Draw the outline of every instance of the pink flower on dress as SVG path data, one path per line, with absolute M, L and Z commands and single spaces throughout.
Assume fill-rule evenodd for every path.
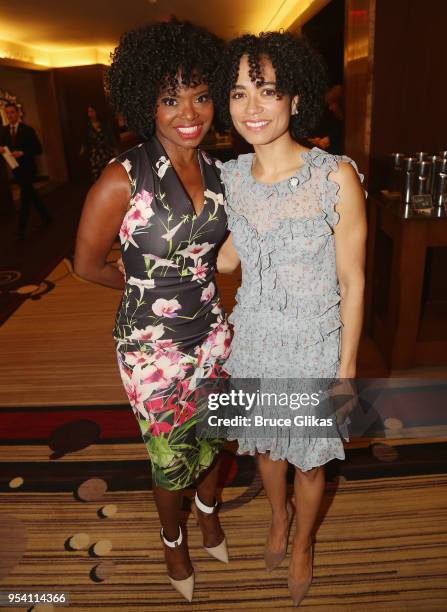
M 211 355 L 216 358 L 222 358 L 226 359 L 231 342 L 231 335 L 228 328 L 222 324 L 213 331 L 210 336 L 211 346 Z
M 173 429 L 173 425 L 172 425 L 165 421 L 153 421 L 149 427 L 149 430 L 152 436 L 158 436 L 164 433 L 168 433 Z
M 155 357 L 154 357 L 153 353 L 148 353 L 140 351 L 133 351 L 125 353 L 125 361 L 128 365 L 133 367 L 137 365 L 143 366 L 152 363 Z
M 205 254 L 216 245 L 206 242 L 199 244 L 193 243 L 189 245 L 183 249 L 177 251 L 177 254 L 181 255 L 185 258 L 190 257 L 196 265 L 197 260 Z
M 176 348 L 177 344 L 174 343 L 172 339 L 167 339 L 163 340 L 160 340 L 156 341 L 154 349 L 158 351 L 168 350 L 172 350 Z
M 176 426 L 181 426 L 185 422 L 189 420 L 196 412 L 196 406 L 195 402 L 189 401 L 191 402 L 185 402 L 180 405 L 177 405 L 175 412 L 175 422 Z
M 129 340 L 134 340 L 146 343 L 154 342 L 160 338 L 165 332 L 163 324 L 160 323 L 159 325 L 153 326 L 150 325 L 143 329 L 134 329 L 132 333 L 129 337 Z
M 130 224 L 127 217 L 125 217 L 122 223 L 119 233 L 120 241 L 124 246 L 124 250 L 127 250 L 129 243 L 138 248 L 138 246 L 132 236 L 134 229 L 135 231 L 135 226 L 132 224 Z
M 177 382 L 176 389 L 170 397 L 169 397 L 166 408 L 170 409 L 174 411 L 174 423 L 177 428 L 192 417 L 196 411 L 196 404 L 195 393 L 190 388 L 189 380 Z
M 202 290 L 201 301 L 202 302 L 207 303 L 212 299 L 215 294 L 215 286 L 213 282 L 212 281 L 209 285 Z
M 187 268 L 192 272 L 193 275 L 192 280 L 193 281 L 197 280 L 199 283 L 204 281 L 208 272 L 208 265 L 207 263 L 203 264 L 201 259 L 199 259 L 196 266 L 195 267 L 191 267 Z
M 125 388 L 130 402 L 133 407 L 142 402 L 142 395 L 140 390 L 138 386 L 134 381 L 131 380 L 125 383 Z
M 147 367 L 142 374 L 142 383 L 150 386 L 156 389 L 161 389 L 165 388 L 171 384 L 172 380 L 176 378 L 183 373 L 178 363 L 174 363 L 169 359 L 167 355 L 164 355 L 155 362 Z
M 153 194 L 145 190 L 141 190 L 143 191 L 136 194 L 131 201 L 131 207 L 127 215 L 130 222 L 135 224 L 135 226 L 146 226 L 148 221 L 154 214 L 151 204 L 153 199 Z
M 162 298 L 159 298 L 153 303 L 152 308 L 153 312 L 158 316 L 173 318 L 178 316 L 176 311 L 181 309 L 181 305 L 179 303 L 176 299 L 167 300 Z
M 144 404 L 147 410 L 150 414 L 156 414 L 162 412 L 166 410 L 164 399 L 161 395 L 161 397 L 157 397 L 147 400 Z
M 122 378 L 125 390 L 129 400 L 129 402 L 134 412 L 137 412 L 141 415 L 146 419 L 150 417 L 144 405 L 144 393 L 145 389 L 141 387 L 138 380 L 134 380 L 129 378 L 122 373 Z
M 214 328 L 212 332 L 208 334 L 204 342 L 200 346 L 197 355 L 197 362 L 199 367 L 206 368 L 211 364 L 214 364 L 216 358 L 225 359 L 228 357 L 230 344 L 231 344 L 231 334 L 227 324 L 223 322 Z M 202 378 L 207 376 L 205 369 L 201 376 Z

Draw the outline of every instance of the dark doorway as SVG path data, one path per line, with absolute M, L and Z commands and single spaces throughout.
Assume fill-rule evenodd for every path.
M 316 50 L 317 49 L 324 58 L 327 64 L 329 73 L 329 85 L 343 84 L 344 48 L 345 0 L 330 0 L 332 1 L 306 23 L 302 28 L 302 32 Z

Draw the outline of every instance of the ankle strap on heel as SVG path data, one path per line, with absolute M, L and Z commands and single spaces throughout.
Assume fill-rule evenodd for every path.
M 211 514 L 216 511 L 215 510 L 218 504 L 217 499 L 216 501 L 214 505 L 215 506 L 209 506 L 203 503 L 200 499 L 197 492 L 195 494 L 195 503 L 198 509 L 202 512 L 207 514 Z
M 180 524 L 179 527 L 179 535 L 177 539 L 173 541 L 170 541 L 166 539 L 163 532 L 163 528 L 160 529 L 160 536 L 163 542 L 166 546 L 170 548 L 174 548 L 178 547 L 182 544 L 183 538 L 182 530 Z

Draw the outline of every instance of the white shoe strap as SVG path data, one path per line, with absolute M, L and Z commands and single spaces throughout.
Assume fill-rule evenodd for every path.
M 203 503 L 200 499 L 197 492 L 196 491 L 195 498 L 195 503 L 198 509 L 203 512 L 208 514 L 212 514 L 214 512 L 217 505 L 217 500 L 214 506 L 209 506 Z
M 166 539 L 163 532 L 163 528 L 161 528 L 160 533 L 162 539 L 165 545 L 170 548 L 175 548 L 181 545 L 183 538 L 182 531 L 180 525 L 179 526 L 179 537 L 174 541 L 170 541 Z

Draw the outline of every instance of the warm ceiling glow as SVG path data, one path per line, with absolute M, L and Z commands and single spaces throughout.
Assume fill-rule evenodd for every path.
M 101 16 L 93 11 L 93 21 L 88 23 L 86 12 L 87 6 L 96 4 L 90 0 L 78 0 L 70 14 L 76 30 L 82 33 L 76 41 L 56 31 L 57 19 L 51 10 L 51 0 L 39 0 L 46 11 L 30 25 L 13 12 L 1 18 L 0 28 L 3 38 L 0 42 L 0 58 L 19 61 L 39 67 L 63 67 L 96 64 L 110 64 L 109 56 L 119 38 L 121 21 L 109 15 L 102 38 L 98 38 L 98 33 L 94 26 L 94 19 L 98 20 Z M 327 4 L 331 0 L 244 0 L 231 18 L 227 17 L 224 25 L 218 33 L 228 39 L 246 32 L 258 32 L 293 28 L 297 30 L 309 19 Z M 202 11 L 197 18 L 199 23 L 208 24 L 214 30 L 220 27 Z M 218 10 L 215 19 L 223 18 L 222 8 L 231 0 L 213 0 Z M 183 0 L 165 0 L 170 7 L 183 11 Z M 164 18 L 158 7 L 161 2 L 152 3 L 153 7 L 152 11 L 156 19 Z M 146 12 L 141 13 L 140 20 L 148 19 L 147 9 L 151 6 L 151 0 L 147 0 L 142 4 Z M 141 0 L 128 0 L 129 4 L 135 3 L 135 9 L 141 10 Z M 136 25 L 129 18 L 123 28 L 130 29 Z M 112 6 L 118 6 L 119 0 L 109 0 Z
M 264 30 L 272 31 L 273 30 L 286 29 L 290 28 L 293 24 L 297 25 L 297 21 L 301 26 L 303 24 L 299 22 L 306 16 L 306 20 L 316 13 L 327 4 L 328 4 L 330 0 L 283 0 L 276 12 L 270 20 L 269 23 L 264 26 Z
M 110 64 L 110 50 L 94 47 L 86 47 L 58 48 L 53 46 L 50 48 L 36 47 L 8 41 L 0 40 L 0 58 L 20 61 L 46 67 L 65 67 L 95 64 Z

